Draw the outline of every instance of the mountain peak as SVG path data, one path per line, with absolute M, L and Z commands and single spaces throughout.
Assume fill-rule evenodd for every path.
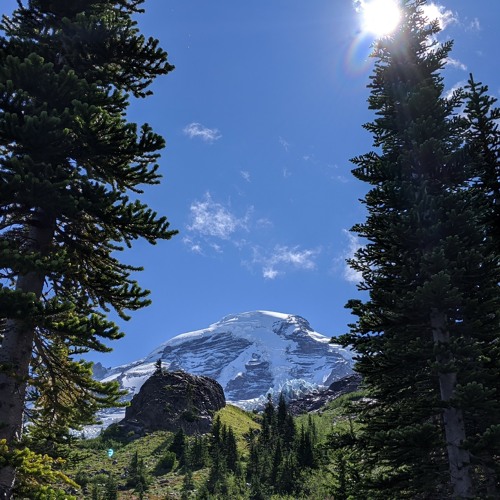
M 161 359 L 163 368 L 171 371 L 180 370 L 196 375 L 208 376 L 218 381 L 222 386 L 227 400 L 241 406 L 251 407 L 252 403 L 270 393 L 278 393 L 283 390 L 296 392 L 296 396 L 316 388 L 327 387 L 333 382 L 352 373 L 352 357 L 350 351 L 329 343 L 329 338 L 313 330 L 308 321 L 300 316 L 271 311 L 259 310 L 229 315 L 203 329 L 181 334 L 166 341 L 144 358 L 132 363 L 108 370 L 103 379 L 119 381 L 121 387 L 130 390 L 130 399 L 154 371 L 156 360 Z

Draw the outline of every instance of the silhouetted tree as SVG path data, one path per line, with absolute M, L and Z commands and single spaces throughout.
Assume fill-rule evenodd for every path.
M 348 304 L 357 320 L 343 341 L 357 352 L 355 369 L 362 375 L 369 397 L 358 405 L 363 426 L 358 442 L 366 469 L 363 475 L 367 489 L 363 495 L 390 498 L 474 498 L 483 495 L 481 481 L 474 480 L 472 443 L 481 441 L 489 433 L 497 434 L 499 427 L 482 428 L 479 440 L 469 425 L 492 411 L 496 417 L 500 396 L 498 385 L 499 314 L 500 308 L 498 252 L 494 251 L 486 216 L 488 204 L 483 193 L 474 187 L 476 176 L 480 171 L 470 150 L 479 148 L 477 134 L 457 112 L 463 96 L 458 92 L 446 99 L 441 71 L 449 55 L 453 42 L 436 43 L 439 23 L 426 20 L 422 9 L 426 0 L 401 0 L 402 20 L 394 33 L 379 40 L 374 47 L 375 68 L 371 78 L 369 104 L 377 117 L 364 127 L 373 134 L 376 150 L 353 159 L 355 176 L 371 186 L 363 201 L 367 211 L 366 221 L 352 228 L 366 243 L 349 263 L 363 278 L 358 288 L 369 293 L 366 300 L 352 300 Z
M 0 21 L 0 162 L 0 266 L 3 283 L 0 307 L 0 401 L 10 403 L 0 405 L 0 436 L 12 448 L 21 438 L 28 380 L 30 384 L 32 424 L 57 430 L 51 437 L 93 421 L 98 408 L 116 406 L 120 393 L 117 384 L 94 381 L 91 363 L 80 360 L 80 355 L 91 350 L 107 352 L 105 341 L 121 338 L 122 333 L 105 315 L 112 309 L 123 319 L 128 319 L 127 312 L 149 305 L 148 291 L 141 289 L 131 274 L 141 268 L 119 262 L 116 254 L 140 237 L 151 243 L 172 237 L 166 217 L 160 217 L 139 199 L 143 186 L 160 182 L 156 163 L 165 141 L 147 125 L 139 126 L 126 120 L 129 99 L 145 97 L 153 79 L 173 69 L 157 40 L 140 35 L 135 16 L 144 0 L 33 0 L 19 2 L 16 12 Z M 0 471 L 0 497 L 11 498 L 15 475 L 13 464 L 2 464 Z

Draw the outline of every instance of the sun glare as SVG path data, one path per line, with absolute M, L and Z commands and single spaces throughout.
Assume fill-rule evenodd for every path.
M 401 18 L 401 13 L 397 0 L 370 0 L 368 1 L 362 2 L 361 7 L 363 18 L 363 27 L 365 31 L 379 37 L 385 36 L 390 34 L 396 29 Z

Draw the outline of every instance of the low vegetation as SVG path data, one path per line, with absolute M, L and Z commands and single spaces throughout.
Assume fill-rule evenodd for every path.
M 120 499 L 199 499 L 222 498 L 240 499 L 275 498 L 324 498 L 346 488 L 342 476 L 350 457 L 332 448 L 332 444 L 338 443 L 339 437 L 354 432 L 354 425 L 350 419 L 349 408 L 360 395 L 356 393 L 340 397 L 315 414 L 292 417 L 283 398 L 276 406 L 270 398 L 263 413 L 257 414 L 229 405 L 216 413 L 211 432 L 202 436 L 186 436 L 181 430 L 176 433 L 158 431 L 134 440 L 129 436 L 121 434 L 117 426 L 111 426 L 95 439 L 77 439 L 72 443 L 62 470 L 74 483 L 60 485 L 60 496 L 50 496 L 38 498 L 68 498 L 101 500 Z

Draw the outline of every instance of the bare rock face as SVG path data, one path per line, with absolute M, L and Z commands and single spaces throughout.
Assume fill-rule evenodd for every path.
M 175 432 L 180 429 L 190 435 L 197 433 L 202 434 L 210 430 L 214 413 L 226 405 L 223 389 L 218 382 L 208 377 L 192 375 L 181 371 L 166 371 L 161 372 L 157 371 L 143 384 L 140 390 L 133 398 L 130 406 L 126 408 L 125 417 L 118 426 L 127 432 L 134 431 L 138 436 L 151 431 L 163 430 Z

